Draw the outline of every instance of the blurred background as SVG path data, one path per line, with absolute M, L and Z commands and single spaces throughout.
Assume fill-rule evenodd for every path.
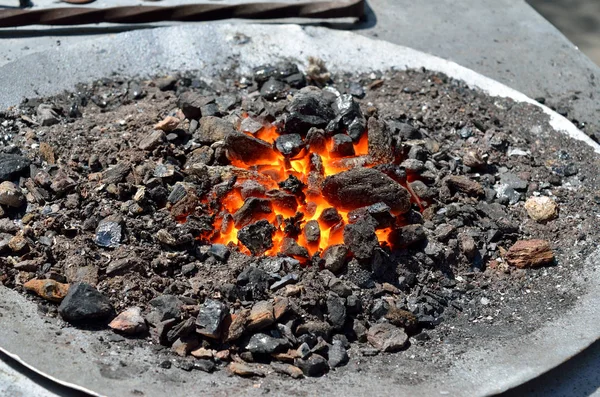
M 600 0 L 527 0 L 527 2 L 554 25 L 577 46 L 584 53 L 598 65 L 600 65 Z

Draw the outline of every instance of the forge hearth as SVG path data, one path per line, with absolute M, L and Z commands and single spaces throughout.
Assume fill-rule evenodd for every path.
M 176 82 L 107 80 L 81 87 L 80 93 L 27 101 L 9 112 L 18 150 L 0 154 L 0 167 L 5 180 L 0 188 L 3 217 L 0 227 L 2 283 L 35 293 L 47 312 L 75 325 L 106 324 L 116 332 L 139 337 L 168 348 L 167 366 L 211 372 L 225 366 L 240 376 L 262 376 L 272 370 L 292 377 L 319 376 L 356 358 L 438 343 L 449 330 L 437 331 L 445 323 L 480 316 L 486 310 L 473 303 L 502 290 L 519 295 L 526 284 L 523 274 L 554 262 L 550 222 L 558 222 L 558 204 L 550 197 L 551 181 L 560 180 L 578 168 L 564 156 L 551 169 L 525 155 L 509 155 L 509 147 L 533 140 L 519 125 L 542 116 L 506 100 L 488 97 L 442 75 L 415 71 L 332 77 L 318 61 L 318 74 L 302 74 L 293 63 L 257 68 L 251 77 L 226 73 L 209 84 L 199 74 L 170 77 Z M 54 122 L 38 135 L 28 132 L 35 121 L 51 109 Z M 545 195 L 525 206 L 530 215 L 517 205 L 538 190 Z M 532 220 L 526 231 L 517 225 L 529 216 Z

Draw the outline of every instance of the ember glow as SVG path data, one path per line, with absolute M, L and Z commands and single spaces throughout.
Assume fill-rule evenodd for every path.
M 228 157 L 234 167 L 249 171 L 246 176 L 238 176 L 225 194 L 220 197 L 220 208 L 215 211 L 214 230 L 211 236 L 204 236 L 213 243 L 238 246 L 241 251 L 248 254 L 261 254 L 272 256 L 282 253 L 306 261 L 315 254 L 323 251 L 329 246 L 344 243 L 344 226 L 355 221 L 356 211 L 335 207 L 322 195 L 321 186 L 326 177 L 357 167 L 372 167 L 378 164 L 369 154 L 368 131 L 364 132 L 356 142 L 351 142 L 350 138 L 336 137 L 346 144 L 344 153 L 353 152 L 350 156 L 340 155 L 333 137 L 326 136 L 297 138 L 300 144 L 294 145 L 292 137 L 279 133 L 278 128 L 270 123 L 263 123 L 263 127 L 253 133 L 239 128 L 239 132 L 251 138 L 253 142 L 263 146 L 260 151 L 244 158 L 228 152 Z M 240 230 L 264 219 L 271 224 L 261 223 L 267 230 L 266 239 L 272 235 L 272 246 L 267 244 L 258 252 L 240 241 Z M 395 219 L 389 227 L 377 228 L 376 234 L 381 246 L 391 245 L 390 234 L 395 227 L 404 226 L 398 211 L 389 211 Z M 419 199 L 411 191 L 412 201 L 420 204 Z M 401 159 L 396 159 L 393 163 L 398 165 Z M 399 182 L 405 187 L 406 183 Z

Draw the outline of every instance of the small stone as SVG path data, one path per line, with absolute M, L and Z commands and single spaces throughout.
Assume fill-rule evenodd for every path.
M 337 274 L 342 271 L 346 262 L 349 252 L 348 248 L 343 244 L 334 245 L 328 246 L 325 250 L 322 255 L 323 265 L 324 268 L 331 271 L 332 273 Z
M 309 345 L 305 342 L 301 344 L 296 351 L 299 358 L 306 359 L 311 353 L 311 349 Z
M 352 139 L 348 135 L 344 134 L 336 134 L 331 138 L 332 146 L 330 152 L 331 156 L 335 158 L 341 157 L 345 157 L 354 156 L 355 154 L 353 143 Z
M 375 249 L 379 246 L 379 242 L 373 226 L 369 222 L 362 220 L 353 224 L 349 224 L 344 227 L 343 235 L 344 243 L 352 253 L 357 260 L 366 260 L 371 258 Z
M 340 340 L 334 340 L 332 344 L 328 350 L 328 360 L 330 368 L 334 368 L 345 365 L 349 361 L 349 357 L 345 348 Z
M 303 373 L 301 369 L 293 365 L 274 361 L 271 364 L 271 366 L 275 372 L 285 374 L 295 379 L 299 379 L 303 377 Z
M 253 255 L 258 256 L 263 254 L 264 252 L 273 247 L 272 237 L 276 230 L 276 228 L 264 219 L 249 225 L 245 226 L 237 232 L 238 240 L 248 248 Z
M 398 328 L 391 324 L 387 323 L 379 323 L 370 328 L 367 334 L 367 339 L 372 346 L 383 352 L 394 352 L 402 349 L 406 347 L 408 342 L 408 337 L 402 329 Z
M 467 166 L 475 169 L 479 169 L 483 168 L 486 164 L 480 154 L 477 150 L 469 150 L 464 154 L 462 158 L 463 164 Z
M 282 278 L 278 281 L 272 284 L 269 289 L 272 291 L 276 291 L 288 285 L 296 283 L 299 279 L 298 275 L 294 273 L 290 273 Z
M 278 297 L 278 296 L 274 298 L 275 303 L 274 304 L 273 311 L 275 319 L 275 320 L 279 320 L 281 318 L 291 310 L 290 304 L 290 300 L 288 298 L 282 297 Z
M 225 327 L 223 338 L 225 342 L 231 342 L 236 340 L 240 338 L 246 329 L 245 325 L 251 310 L 245 309 L 231 315 L 231 320 L 226 328 Z
M 199 370 L 204 372 L 211 373 L 216 369 L 216 366 L 214 362 L 210 360 L 202 359 L 198 359 L 193 361 L 191 365 L 191 369 L 195 370 Z
M 422 225 L 418 224 L 408 225 L 394 230 L 390 235 L 390 239 L 394 245 L 400 248 L 406 248 L 411 247 L 423 241 L 427 238 L 425 231 Z
M 55 156 L 54 150 L 51 145 L 46 142 L 41 142 L 39 147 L 39 151 L 41 159 L 45 161 L 49 164 L 55 164 L 56 161 Z
M 259 330 L 267 327 L 274 323 L 275 321 L 273 313 L 273 306 L 271 302 L 267 301 L 261 301 L 254 304 L 249 315 L 248 319 L 247 330 L 252 331 Z
M 161 229 L 157 231 L 156 235 L 156 239 L 160 242 L 164 244 L 169 246 L 173 246 L 177 245 L 177 241 L 168 231 L 164 229 Z
M 147 135 L 138 143 L 138 149 L 151 151 L 155 149 L 159 146 L 166 140 L 166 136 L 164 131 L 158 129 L 153 131 Z
M 179 99 L 178 104 L 181 110 L 184 114 L 186 118 L 190 120 L 195 119 L 199 119 L 201 116 L 201 108 L 207 104 L 214 101 L 214 97 L 209 96 L 205 96 L 197 92 L 191 91 L 186 91 L 180 95 Z
M 254 376 L 263 377 L 266 375 L 266 371 L 259 366 L 255 365 L 238 362 L 233 362 L 229 364 L 228 368 L 233 374 L 244 377 L 252 377 Z
M 96 229 L 95 238 L 95 243 L 99 246 L 109 248 L 117 248 L 120 244 L 122 237 L 122 230 L 121 221 L 118 217 L 110 216 L 100 221 Z
M 268 100 L 273 100 L 285 98 L 288 89 L 287 85 L 283 82 L 275 79 L 276 78 L 271 77 L 263 84 L 260 90 L 260 93 L 262 97 Z
M 153 308 L 151 313 L 147 317 L 148 322 L 154 325 L 160 322 L 171 319 L 178 319 L 181 314 L 181 307 L 183 306 L 183 302 L 178 297 L 173 295 L 165 294 L 154 298 L 149 301 L 149 305 Z
M 39 296 L 47 300 L 55 302 L 61 302 L 67 294 L 69 289 L 69 285 L 61 283 L 51 279 L 46 279 L 40 280 L 36 279 L 32 279 L 24 284 L 23 287 L 27 290 L 35 293 Z
M 221 331 L 221 324 L 229 312 L 229 308 L 222 302 L 210 299 L 206 299 L 200 309 L 198 316 L 196 320 L 197 332 L 204 336 L 215 339 L 219 338 Z
M 18 186 L 13 183 L 9 181 L 5 181 L 0 184 L 0 204 L 5 205 L 11 207 L 18 208 L 22 206 L 26 203 L 26 199 L 21 190 Z
M 289 346 L 289 342 L 282 338 L 275 338 L 262 333 L 253 334 L 245 348 L 253 354 L 268 354 L 280 352 L 287 348 Z
M 500 183 L 508 185 L 511 188 L 518 191 L 525 191 L 528 186 L 528 182 L 522 179 L 514 173 L 505 173 L 500 175 Z
M 312 354 L 311 356 L 306 359 L 295 359 L 295 365 L 302 370 L 305 376 L 314 377 L 318 377 L 323 375 L 329 371 L 329 365 L 326 359 L 320 355 L 316 354 Z
M 48 104 L 40 104 L 37 109 L 36 113 L 37 119 L 40 125 L 45 126 L 49 126 L 59 123 L 59 118 L 58 113 L 55 111 L 53 106 Z
M 476 197 L 479 196 L 483 196 L 485 193 L 483 187 L 478 182 L 474 181 L 466 176 L 460 175 L 452 175 L 444 178 L 444 183 L 451 189 L 455 191 L 459 191 L 468 195 Z
M 300 153 L 304 147 L 304 143 L 301 136 L 298 134 L 285 134 L 277 137 L 275 141 L 275 146 L 277 150 L 285 156 L 289 157 L 293 157 Z
M 235 131 L 232 124 L 228 121 L 214 116 L 209 116 L 200 118 L 199 128 L 194 132 L 193 137 L 196 142 L 207 145 L 210 145 L 218 141 L 223 141 L 227 136 Z
M 25 175 L 29 170 L 30 161 L 26 158 L 15 154 L 5 153 L 0 153 L 0 181 L 3 181 L 16 178 L 21 175 Z
M 208 254 L 218 260 L 222 262 L 226 262 L 229 257 L 230 253 L 229 249 L 224 245 L 222 244 L 212 244 L 208 251 Z
M 191 355 L 196 358 L 203 359 L 212 360 L 215 356 L 215 351 L 211 349 L 208 349 L 201 347 L 197 349 L 190 352 Z
M 326 302 L 328 317 L 329 321 L 335 329 L 340 330 L 343 328 L 346 321 L 346 313 L 345 300 L 334 294 L 329 294 Z
M 471 260 L 473 259 L 476 253 L 477 249 L 475 241 L 472 236 L 467 233 L 462 233 L 458 235 L 459 246 L 461 251 L 465 256 Z
M 552 263 L 554 260 L 554 255 L 547 240 L 535 239 L 533 240 L 519 240 L 507 251 L 504 257 L 509 264 L 521 268 L 533 268 Z
M 308 243 L 315 243 L 319 242 L 321 234 L 320 227 L 318 221 L 314 220 L 308 221 L 304 227 L 303 232 L 305 238 Z
M 171 350 L 176 354 L 182 357 L 187 356 L 190 352 L 198 347 L 199 343 L 198 339 L 196 335 L 186 335 L 188 336 L 183 336 L 177 339 L 173 344 Z
M 530 218 L 531 218 L 537 222 L 544 222 L 553 219 L 557 216 L 558 212 L 558 207 L 555 201 L 549 197 L 543 196 L 537 197 L 531 197 L 526 201 L 524 206 Z
M 85 283 L 75 283 L 70 287 L 68 292 L 57 310 L 63 319 L 69 322 L 83 322 L 104 320 L 114 314 L 114 310 L 109 299 L 90 285 Z
M 109 323 L 109 327 L 114 330 L 118 332 L 130 335 L 138 334 L 146 332 L 148 328 L 146 322 L 141 313 L 141 309 L 138 307 L 132 307 L 122 312 L 114 319 Z
M 162 120 L 154 125 L 153 128 L 156 130 L 160 130 L 166 132 L 170 132 L 176 129 L 181 121 L 177 118 L 172 116 L 168 116 Z
M 407 332 L 411 333 L 415 332 L 418 328 L 418 320 L 416 316 L 412 313 L 406 310 L 400 309 L 394 306 L 390 306 L 387 312 L 384 316 L 390 323 L 398 327 L 403 328 Z

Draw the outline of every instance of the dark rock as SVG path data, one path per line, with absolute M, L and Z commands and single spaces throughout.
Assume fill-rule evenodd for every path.
M 276 291 L 281 288 L 285 287 L 287 285 L 294 284 L 299 280 L 299 276 L 295 273 L 292 273 L 285 276 L 278 281 L 271 285 L 270 288 L 271 291 Z
M 254 135 L 262 129 L 265 128 L 263 124 L 259 119 L 255 118 L 249 116 L 249 117 L 244 118 L 241 122 L 240 127 L 240 131 L 244 132 L 248 132 Z
M 293 257 L 300 258 L 308 258 L 309 254 L 306 248 L 301 246 L 292 238 L 284 238 L 281 245 L 280 250 L 281 254 Z
M 257 221 L 264 220 L 265 216 L 272 213 L 272 205 L 270 200 L 251 197 L 246 199 L 242 207 L 233 214 L 233 218 L 236 228 L 240 229 Z
M 174 89 L 177 82 L 177 78 L 173 76 L 167 76 L 165 77 L 156 79 L 155 83 L 157 87 L 161 91 L 169 91 Z
M 247 350 L 254 354 L 268 354 L 280 352 L 287 348 L 289 346 L 289 342 L 285 339 L 281 338 L 275 338 L 263 333 L 259 333 L 252 335 L 249 341 L 245 347 Z
M 370 328 L 367 334 L 367 339 L 372 346 L 383 352 L 394 352 L 405 348 L 408 344 L 408 337 L 402 329 L 398 328 L 391 324 L 387 323 L 379 323 Z
M 299 325 L 296 330 L 296 334 L 299 335 L 307 334 L 311 334 L 315 336 L 320 336 L 325 339 L 329 339 L 332 331 L 332 327 L 328 323 L 321 321 L 309 321 Z
M 59 123 L 59 116 L 52 105 L 46 104 L 40 104 L 37 109 L 36 112 L 37 119 L 39 124 L 43 126 L 50 126 Z
M 511 188 L 518 191 L 525 191 L 528 186 L 528 182 L 522 179 L 513 173 L 505 173 L 500 175 L 500 183 L 508 185 Z
M 329 227 L 339 223 L 342 219 L 342 218 L 339 214 L 336 208 L 332 207 L 330 207 L 323 210 L 318 219 L 319 221 Z
M 199 343 L 197 335 L 187 335 L 177 339 L 172 345 L 171 350 L 176 354 L 182 357 L 184 357 L 190 353 L 191 351 L 196 349 L 199 345 Z
M 484 196 L 485 193 L 483 188 L 478 182 L 474 181 L 466 176 L 460 175 L 451 175 L 443 179 L 445 184 L 453 191 L 459 191 L 468 195 L 476 197 L 479 196 Z
M 131 164 L 124 162 L 119 162 L 102 173 L 102 182 L 106 184 L 115 184 L 123 181 L 124 178 L 130 173 L 131 169 Z
M 302 189 L 306 186 L 295 176 L 291 174 L 287 179 L 282 182 L 278 184 L 281 189 L 292 194 L 296 195 L 300 195 L 302 193 Z
M 319 222 L 315 220 L 311 220 L 306 223 L 306 224 L 303 230 L 303 233 L 306 240 L 309 244 L 312 243 L 317 243 L 320 239 L 321 234 L 320 229 Z
M 192 363 L 192 367 L 191 369 L 195 370 L 199 370 L 204 372 L 211 373 L 216 369 L 216 365 L 213 361 L 206 359 L 195 359 Z
M 166 140 L 166 136 L 164 131 L 156 129 L 142 138 L 137 147 L 142 150 L 146 150 L 151 151 L 155 149 L 162 144 Z
M 0 153 L 0 181 L 11 180 L 15 179 L 19 176 L 24 176 L 28 175 L 30 162 L 27 158 L 14 154 L 4 153 Z
M 391 120 L 387 123 L 399 137 L 402 140 L 410 140 L 419 139 L 422 137 L 421 134 L 417 128 L 408 123 L 403 122 L 396 120 Z
M 322 192 L 327 201 L 332 205 L 338 208 L 346 210 L 351 210 L 382 202 L 388 205 L 393 212 L 404 213 L 410 209 L 410 194 L 406 189 L 382 172 L 369 168 L 356 168 L 351 170 L 343 172 L 327 177 L 323 184 Z
M 365 92 L 363 87 L 360 83 L 356 82 L 350 82 L 348 89 L 348 93 L 353 96 L 360 99 L 364 97 L 365 96 Z
M 258 256 L 263 254 L 264 252 L 273 247 L 272 237 L 276 230 L 277 229 L 266 220 L 261 220 L 257 222 L 246 226 L 238 231 L 237 236 L 240 242 L 249 249 L 252 254 Z
M 89 284 L 79 282 L 71 285 L 67 294 L 59 306 L 58 311 L 62 318 L 69 322 L 89 322 L 105 320 L 114 315 L 114 309 L 108 298 L 102 294 Z
M 229 308 L 222 302 L 210 299 L 206 299 L 204 303 L 201 306 L 196 322 L 196 332 L 209 338 L 217 339 L 221 333 L 221 324 L 229 312 Z
M 212 102 L 201 107 L 201 113 L 203 117 L 207 117 L 218 116 L 220 113 L 219 107 L 217 103 Z
M 306 141 L 309 147 L 311 152 L 318 153 L 322 154 L 326 152 L 327 148 L 327 139 L 324 130 L 313 127 L 311 127 L 306 135 Z
M 115 216 L 110 216 L 100 221 L 96 229 L 94 241 L 99 246 L 109 248 L 117 248 L 120 244 L 122 237 L 122 220 Z
M 261 85 L 260 93 L 262 97 L 268 100 L 273 100 L 282 99 L 286 97 L 288 89 L 288 86 L 283 82 L 272 77 Z
M 152 308 L 152 310 L 146 318 L 148 322 L 154 325 L 160 322 L 171 319 L 178 319 L 181 314 L 181 308 L 183 303 L 177 296 L 165 294 L 166 295 L 161 295 L 149 301 L 149 304 Z
M 261 290 L 262 291 L 266 290 L 273 279 L 266 271 L 255 266 L 248 266 L 239 274 L 236 281 L 238 285 L 243 286 L 248 286 L 253 289 Z
M 212 244 L 208 251 L 208 254 L 218 260 L 222 262 L 226 262 L 229 257 L 230 253 L 229 249 L 225 245 L 221 244 Z
M 283 130 L 287 133 L 296 133 L 301 135 L 305 135 L 311 127 L 324 128 L 335 116 L 330 104 L 323 96 L 320 90 L 316 89 L 308 89 L 308 87 L 296 93 L 288 107 L 289 112 L 286 116 Z
M 380 245 L 376 234 L 373 225 L 363 220 L 362 220 L 354 224 L 349 224 L 345 226 L 343 234 L 344 243 L 352 253 L 357 260 L 366 260 L 371 258 L 375 249 Z
M 423 226 L 418 224 L 408 225 L 394 230 L 390 235 L 390 240 L 395 247 L 402 248 L 407 248 L 412 246 L 420 242 L 425 240 L 427 237 Z
M 392 140 L 392 133 L 387 124 L 371 116 L 368 121 L 368 153 L 374 164 L 386 163 L 390 163 L 394 162 L 395 158 Z
M 194 332 L 196 327 L 194 318 L 189 318 L 184 321 L 176 325 L 171 329 L 167 333 L 166 338 L 168 343 L 172 343 L 180 339 L 183 341 L 186 341 L 183 339 L 181 339 L 186 337 Z M 191 349 L 186 351 L 188 352 L 192 350 Z
M 306 85 L 306 81 L 305 77 L 303 73 L 295 73 L 293 74 L 288 76 L 284 78 L 285 83 L 287 83 L 290 87 L 297 88 L 301 88 L 305 86 Z
M 227 157 L 231 160 L 237 160 L 247 164 L 252 164 L 259 163 L 262 161 L 273 162 L 277 157 L 276 152 L 273 151 L 271 146 L 266 142 L 247 135 L 243 133 L 235 132 L 229 134 L 225 139 L 225 146 L 227 150 Z
M 331 156 L 335 158 L 338 157 L 345 157 L 354 156 L 355 154 L 354 148 L 352 140 L 348 135 L 344 134 L 337 134 L 332 137 L 332 146 L 330 152 Z
M 271 362 L 271 366 L 275 372 L 276 372 L 288 375 L 294 379 L 298 379 L 303 377 L 303 373 L 301 369 L 293 365 L 284 363 L 280 363 L 275 361 Z
M 345 303 L 344 299 L 334 294 L 329 294 L 327 298 L 326 302 L 328 317 L 329 321 L 335 329 L 340 330 L 342 329 L 346 321 L 346 312 Z
M 301 369 L 305 376 L 314 377 L 318 377 L 323 375 L 328 372 L 329 368 L 329 364 L 325 358 L 317 354 L 313 354 L 306 359 L 295 359 L 295 365 Z
M 193 135 L 195 141 L 202 144 L 209 145 L 219 141 L 225 140 L 228 135 L 235 133 L 233 126 L 229 121 L 213 116 L 208 116 L 200 118 L 199 127 Z
M 277 150 L 285 156 L 289 157 L 293 157 L 300 153 L 304 147 L 304 143 L 301 136 L 298 134 L 286 134 L 278 136 L 275 142 L 275 146 Z
M 348 248 L 343 244 L 339 244 L 337 245 L 332 245 L 327 247 L 322 254 L 322 258 L 323 264 L 324 269 L 330 270 L 332 273 L 336 274 L 342 271 L 346 262 L 349 252 Z
M 198 119 L 202 116 L 201 112 L 201 108 L 207 104 L 214 101 L 214 97 L 210 96 L 205 96 L 197 92 L 191 91 L 186 91 L 180 95 L 178 103 L 179 106 L 186 118 L 191 119 Z
M 362 267 L 358 261 L 354 258 L 348 262 L 347 268 L 347 272 L 346 276 L 348 280 L 356 285 L 361 288 L 368 288 L 366 289 L 374 288 L 375 284 L 372 275 L 372 273 Z
M 330 368 L 334 368 L 345 365 L 349 361 L 349 357 L 345 348 L 340 340 L 334 340 L 328 351 L 328 360 Z
M 347 133 L 352 139 L 355 142 L 359 142 L 358 141 L 366 129 L 367 124 L 359 105 L 351 95 L 344 94 L 337 97 L 332 107 L 336 115 L 335 121 L 337 122 L 338 128 L 345 129 Z

